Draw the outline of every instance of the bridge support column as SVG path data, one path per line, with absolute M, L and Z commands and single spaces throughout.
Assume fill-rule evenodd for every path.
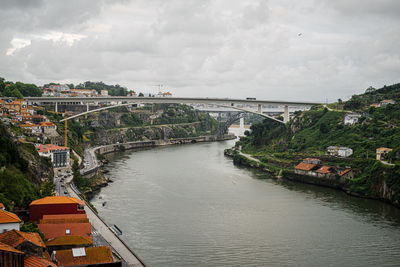
M 258 111 L 257 112 L 261 114 L 262 114 L 262 105 L 260 104 L 258 104 Z
M 283 122 L 286 123 L 289 121 L 289 109 L 288 105 L 285 105 L 284 107 L 284 111 Z
M 58 112 L 58 102 L 55 102 L 55 112 Z
M 244 117 L 241 117 L 240 120 L 240 129 L 244 129 Z
M 89 109 L 89 103 L 87 103 L 86 106 L 86 110 L 88 113 Z

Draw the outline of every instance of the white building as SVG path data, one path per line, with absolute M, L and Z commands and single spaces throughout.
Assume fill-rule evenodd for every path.
M 350 148 L 346 147 L 332 146 L 328 146 L 326 154 L 329 155 L 334 156 L 347 157 L 351 156 L 353 154 L 353 150 Z
M 108 96 L 109 94 L 108 95 L 108 90 L 101 90 L 101 96 Z
M 70 89 L 68 85 L 64 84 L 60 84 L 62 85 L 51 85 L 48 87 L 54 90 L 60 92 L 64 92 L 69 90 Z
M 353 113 L 347 113 L 344 117 L 344 124 L 347 125 L 352 125 L 356 124 L 361 116 L 361 114 Z
M 42 156 L 50 158 L 53 164 L 53 167 L 65 167 L 69 166 L 70 158 L 70 149 L 67 147 L 63 147 L 51 144 L 35 144 L 35 147 L 40 156 Z
M 6 232 L 12 230 L 18 230 L 18 232 L 20 228 L 20 224 L 22 221 L 16 214 L 6 211 L 2 208 L 1 210 L 0 208 L 0 233 Z

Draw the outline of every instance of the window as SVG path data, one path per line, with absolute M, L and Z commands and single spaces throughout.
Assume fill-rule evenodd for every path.
M 66 235 L 69 235 L 70 233 L 70 229 L 66 229 Z

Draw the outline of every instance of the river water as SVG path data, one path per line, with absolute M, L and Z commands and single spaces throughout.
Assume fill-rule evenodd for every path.
M 101 215 L 108 223 L 117 225 L 123 232 L 122 238 L 144 261 L 148 266 L 355 266 L 400 266 L 400 210 L 387 204 L 376 201 L 352 197 L 331 189 L 287 181 L 277 181 L 263 173 L 238 167 L 223 155 L 223 149 L 233 146 L 233 141 L 172 146 L 139 151 L 114 154 L 107 168 L 113 183 L 103 189 L 92 201 Z

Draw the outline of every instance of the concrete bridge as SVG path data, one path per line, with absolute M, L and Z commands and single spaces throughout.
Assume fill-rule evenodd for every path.
M 191 104 L 213 104 L 223 107 L 227 107 L 244 112 L 252 113 L 284 123 L 289 122 L 289 108 L 298 108 L 299 110 L 311 107 L 312 105 L 323 104 L 318 102 L 283 101 L 273 100 L 238 99 L 220 98 L 198 98 L 176 97 L 26 97 L 25 99 L 28 103 L 47 104 L 54 104 L 56 112 L 58 112 L 58 105 L 62 104 L 66 105 L 71 104 L 86 104 L 87 108 L 87 111 L 68 118 L 66 119 L 72 119 L 76 117 L 103 110 L 120 106 L 136 104 L 156 103 L 168 103 Z M 281 107 L 284 115 L 283 121 L 278 120 L 270 116 L 263 113 L 262 109 L 264 105 L 276 106 Z M 102 104 L 111 106 L 101 108 L 93 110 L 89 110 L 89 106 L 90 102 L 97 105 Z M 257 106 L 257 112 L 248 108 L 251 106 Z

